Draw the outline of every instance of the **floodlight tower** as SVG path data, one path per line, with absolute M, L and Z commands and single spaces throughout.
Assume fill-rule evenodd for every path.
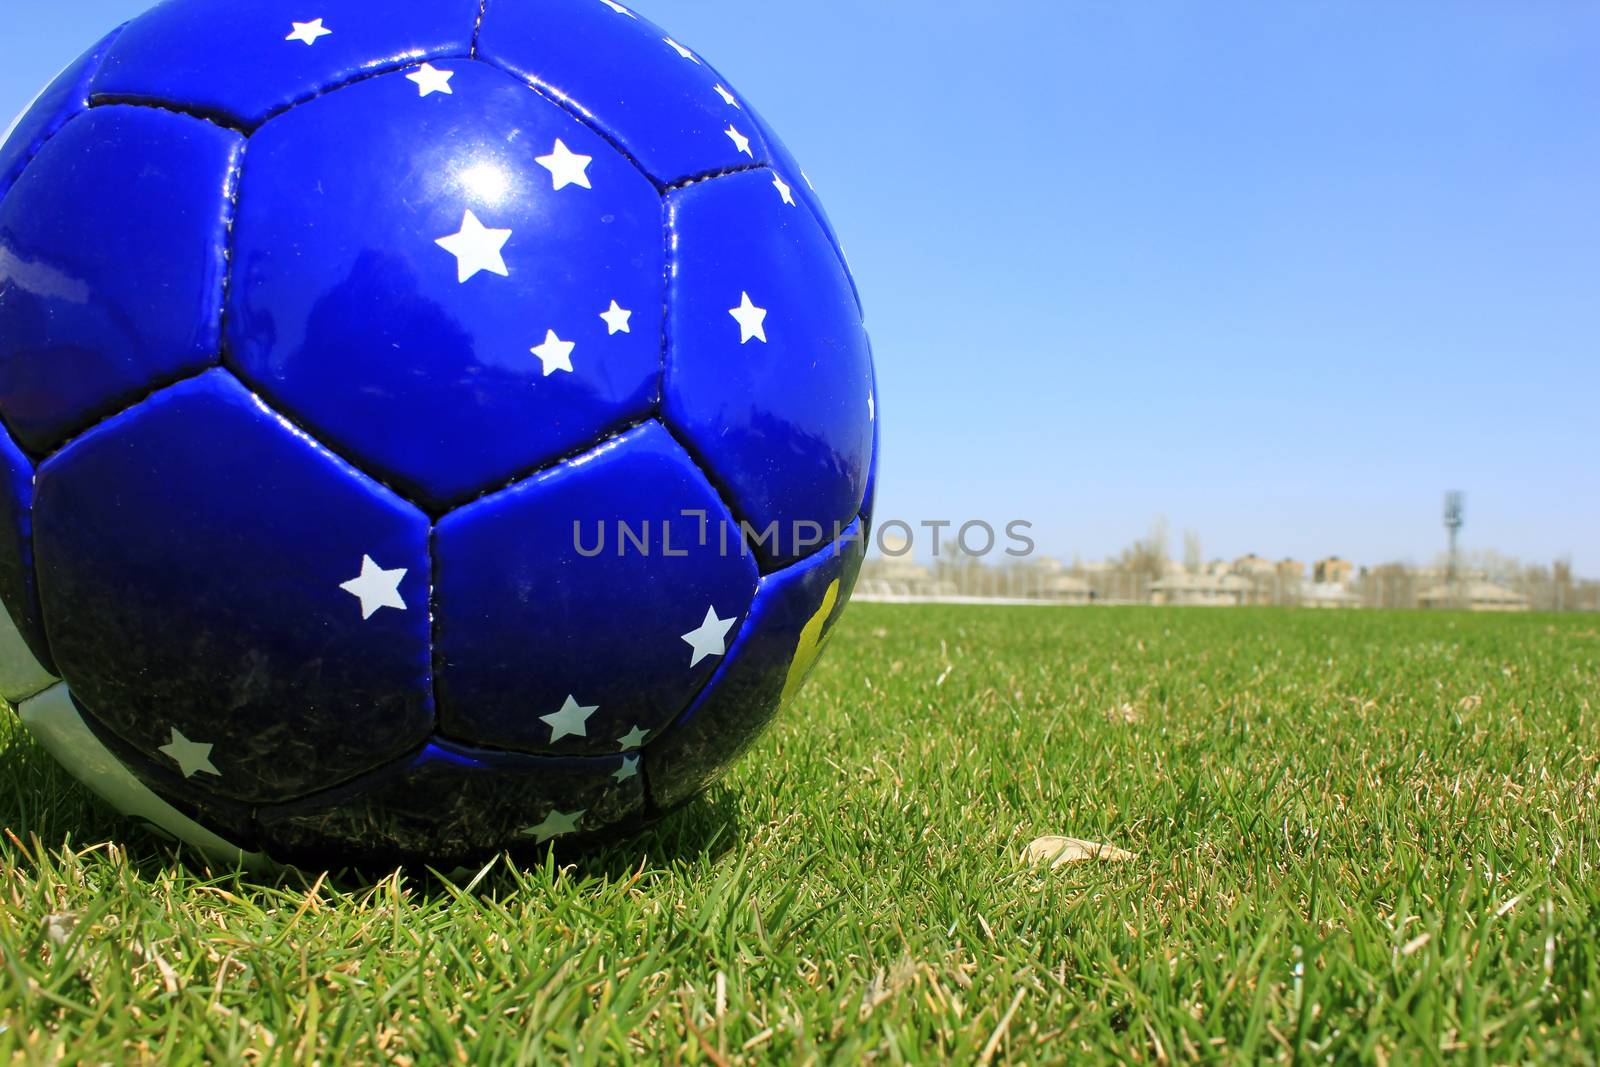
M 1452 599 L 1458 603 L 1461 599 L 1458 535 L 1464 523 L 1464 494 L 1459 491 L 1450 491 L 1446 493 L 1444 507 L 1444 524 L 1448 533 L 1448 573 L 1447 580 Z

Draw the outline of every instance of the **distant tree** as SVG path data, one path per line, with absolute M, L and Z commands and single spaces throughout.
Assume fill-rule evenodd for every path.
M 1184 530 L 1184 564 L 1186 572 L 1192 575 L 1198 575 L 1203 570 L 1204 560 L 1201 542 L 1198 532 L 1192 529 Z
M 1164 575 L 1168 558 L 1169 533 L 1166 519 L 1158 515 L 1152 522 L 1147 536 L 1124 549 L 1118 561 L 1120 569 L 1142 580 L 1157 581 Z
M 1549 610 L 1564 611 L 1573 608 L 1577 602 L 1572 565 L 1570 557 L 1556 559 L 1552 566 L 1552 602 Z

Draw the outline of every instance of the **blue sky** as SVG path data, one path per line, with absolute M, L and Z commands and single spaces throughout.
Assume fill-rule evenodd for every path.
M 877 354 L 885 438 L 880 513 L 910 519 L 1032 519 L 1042 551 L 1093 558 L 1117 551 L 1163 513 L 1174 531 L 1196 528 L 1209 556 L 1340 554 L 1364 563 L 1429 558 L 1441 547 L 1440 496 L 1451 487 L 1469 493 L 1465 545 L 1543 560 L 1570 554 L 1582 574 L 1600 573 L 1600 6 L 1580 2 L 1349 4 L 1024 2 L 933 5 L 894 0 L 810 0 L 802 5 L 726 0 L 641 0 L 633 5 L 710 59 L 779 129 L 828 203 L 862 287 Z M 144 6 L 116 0 L 74 0 L 69 20 L 56 0 L 7 0 L 8 35 L 0 48 L 0 122 L 99 33 Z

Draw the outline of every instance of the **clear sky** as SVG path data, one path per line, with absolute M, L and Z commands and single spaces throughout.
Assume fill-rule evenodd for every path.
M 857 271 L 876 348 L 885 439 L 880 514 L 908 519 L 1032 519 L 1042 551 L 1093 558 L 1117 551 L 1164 513 L 1174 531 L 1198 529 L 1207 554 L 1428 560 L 1441 546 L 1440 497 L 1450 487 L 1468 492 L 1465 545 L 1541 560 L 1571 554 L 1580 573 L 1600 576 L 1600 6 L 1577 0 L 1138 4 L 1052 0 L 910 4 L 907 0 L 639 0 L 634 6 L 711 60 L 777 127 L 823 194 Z M 145 6 L 133 0 L 44 0 L 9 0 L 0 55 L 0 122 L 99 33 Z

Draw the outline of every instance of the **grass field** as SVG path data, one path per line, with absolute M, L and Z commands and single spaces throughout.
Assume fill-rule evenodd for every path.
M 631 846 L 517 869 L 498 861 L 470 888 L 411 873 L 366 888 L 212 875 L 181 863 L 164 844 L 125 828 L 54 769 L 7 715 L 0 726 L 0 1059 L 192 1062 L 387 1060 L 417 1064 L 641 1060 L 688 1062 L 1192 1060 L 1595 1062 L 1600 1042 L 1600 624 L 1595 617 L 1484 617 L 1245 610 L 988 608 L 854 605 L 809 687 L 766 738 L 709 797 Z M 1072 834 L 1132 850 L 1135 859 L 1036 869 L 1018 861 L 1024 845 L 1042 833 Z

